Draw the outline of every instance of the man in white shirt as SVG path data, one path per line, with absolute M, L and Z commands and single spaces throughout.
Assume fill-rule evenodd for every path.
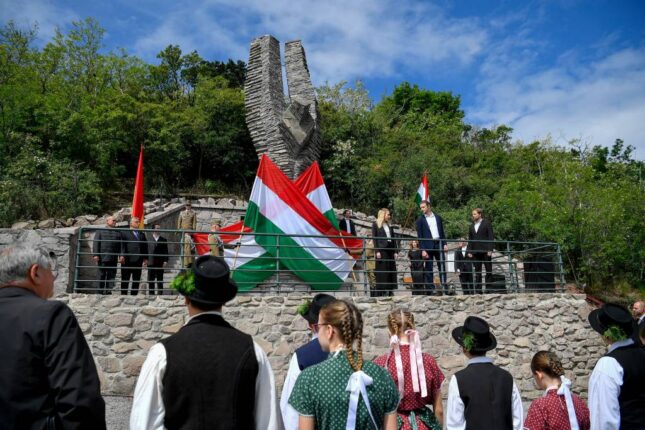
M 636 344 L 631 337 L 636 326 L 628 310 L 620 305 L 608 303 L 590 313 L 588 319 L 592 328 L 602 335 L 603 339 L 609 346 L 608 353 L 597 362 L 589 380 L 589 396 L 588 401 L 591 420 L 591 430 L 616 430 L 643 429 L 645 424 L 645 348 Z
M 447 430 L 484 429 L 507 430 L 522 430 L 524 417 L 521 397 L 518 389 L 510 373 L 493 364 L 493 360 L 485 356 L 486 352 L 496 348 L 497 342 L 486 321 L 476 316 L 468 316 L 462 326 L 455 328 L 452 333 L 453 338 L 462 348 L 463 353 L 468 359 L 467 367 L 455 373 L 450 380 L 445 420 Z
M 170 285 L 184 296 L 189 315 L 188 321 L 178 332 L 156 344 L 151 348 L 142 368 L 135 390 L 129 429 L 201 428 L 205 425 L 211 429 L 237 428 L 252 429 L 282 429 L 282 422 L 278 407 L 273 373 L 266 354 L 252 338 L 229 325 L 222 317 L 222 305 L 237 296 L 237 285 L 231 280 L 228 267 L 221 257 L 207 255 L 198 258 L 193 265 L 193 269 L 181 273 Z
M 417 237 L 419 238 L 419 246 L 422 250 L 422 256 L 425 262 L 424 273 L 425 271 L 425 293 L 428 295 L 442 294 L 442 290 L 446 289 L 447 292 L 445 265 L 445 256 L 444 251 L 449 250 L 446 244 L 442 218 L 437 214 L 432 211 L 432 205 L 429 201 L 425 200 L 420 203 L 421 215 L 416 222 Z M 437 262 L 437 267 L 442 288 L 437 292 L 434 283 L 433 260 Z
M 307 320 L 310 329 L 313 337 L 311 341 L 297 349 L 291 358 L 287 375 L 284 382 L 283 389 L 280 401 L 280 407 L 282 414 L 285 430 L 298 430 L 299 413 L 288 403 L 292 391 L 296 381 L 301 372 L 308 367 L 320 363 L 329 357 L 329 353 L 322 350 L 318 338 L 318 316 L 320 311 L 323 306 L 336 300 L 333 296 L 326 294 L 317 294 L 306 308 L 299 307 L 298 313 Z
M 339 226 L 341 230 L 355 236 L 356 234 L 356 230 L 354 222 L 351 219 L 351 212 L 349 209 L 345 209 L 343 213 L 343 217 L 344 218 L 339 221 Z

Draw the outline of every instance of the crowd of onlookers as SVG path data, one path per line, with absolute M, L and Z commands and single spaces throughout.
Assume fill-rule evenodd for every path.
M 545 394 L 531 403 L 525 418 L 521 396 L 511 374 L 494 363 L 487 353 L 497 348 L 497 338 L 484 319 L 470 315 L 451 335 L 467 359 L 467 366 L 450 377 L 445 408 L 440 393 L 445 378 L 430 351 L 424 351 L 413 313 L 400 308 L 385 315 L 390 335 L 388 352 L 370 362 L 363 356 L 363 317 L 355 303 L 319 293 L 296 310 L 310 326 L 313 339 L 297 348 L 289 364 L 289 369 L 279 401 L 270 360 L 252 337 L 233 328 L 224 318 L 221 307 L 236 296 L 238 289 L 223 258 L 209 255 L 198 258 L 172 282 L 172 287 L 183 296 L 189 317 L 185 325 L 176 333 L 152 346 L 142 367 L 135 390 L 130 421 L 131 429 L 412 429 L 645 429 L 645 347 L 644 302 L 635 302 L 631 313 L 621 305 L 607 304 L 589 313 L 589 324 L 608 345 L 608 353 L 599 359 L 589 379 L 588 404 L 573 392 L 560 358 L 551 351 L 536 351 L 529 366 L 537 385 Z M 0 429 L 105 429 L 105 408 L 94 360 L 71 308 L 51 298 L 56 274 L 55 258 L 45 250 L 12 245 L 0 253 L 0 337 L 3 348 L 0 358 Z

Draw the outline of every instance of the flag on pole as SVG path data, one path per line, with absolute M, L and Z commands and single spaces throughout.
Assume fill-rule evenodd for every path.
M 277 268 L 276 258 L 269 253 L 257 243 L 250 227 L 246 226 L 241 222 L 221 228 L 220 238 L 223 242 L 225 247 L 224 251 L 226 260 L 230 267 L 240 290 L 245 291 L 251 289 L 274 273 Z M 317 162 L 315 162 L 303 172 L 293 184 L 297 187 L 318 210 L 337 230 L 334 234 L 344 236 L 341 240 L 345 248 L 351 251 L 360 251 L 353 253 L 357 259 L 362 249 L 362 241 L 347 233 L 339 231 L 335 214 L 325 186 L 324 181 Z M 193 237 L 199 254 L 207 254 L 210 249 L 207 244 L 208 233 L 195 233 Z
M 284 174 L 267 156 L 262 155 L 243 225 L 250 228 L 255 232 L 255 240 L 264 250 L 297 276 L 316 290 L 331 290 L 339 288 L 350 273 L 354 264 L 354 259 L 345 252 L 345 242 L 342 238 L 326 237 L 320 236 L 338 236 L 338 230 L 298 188 Z
M 143 165 L 143 155 L 144 147 L 140 146 L 140 151 L 135 182 L 133 199 L 131 213 L 133 217 L 137 217 L 140 221 L 139 228 L 142 229 L 144 228 L 144 188 Z
M 429 197 L 429 191 L 427 177 L 427 173 L 424 173 L 422 180 L 418 188 L 417 193 L 415 197 L 415 203 L 418 205 L 424 200 L 428 201 Z

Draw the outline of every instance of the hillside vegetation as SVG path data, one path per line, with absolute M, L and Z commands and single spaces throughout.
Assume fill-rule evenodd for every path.
M 243 83 L 246 69 L 243 61 L 208 61 L 195 52 L 185 53 L 172 44 L 158 54 L 158 64 L 149 64 L 125 51 L 105 52 L 102 40 L 104 30 L 90 17 L 41 46 L 36 44 L 37 29 L 22 29 L 9 22 L 0 30 L 0 226 L 9 227 L 15 220 L 70 216 L 109 209 L 110 193 L 131 191 L 140 146 L 144 145 L 146 192 L 168 194 L 180 191 L 248 195 L 258 162 L 244 119 Z M 514 142 L 511 128 L 503 125 L 488 129 L 466 124 L 458 95 L 423 89 L 404 81 L 375 105 L 359 81 L 351 86 L 343 82 L 318 87 L 324 145 L 320 163 L 334 205 L 375 214 L 379 207 L 392 207 L 396 222 L 410 226 L 417 213 L 412 202 L 422 174 L 427 171 L 435 210 L 443 216 L 449 238 L 466 234 L 471 208 L 482 207 L 493 223 L 497 238 L 521 241 L 552 241 L 561 244 L 568 274 L 594 291 L 633 294 L 645 290 L 645 186 L 642 161 L 632 160 L 632 148 L 619 139 L 591 147 L 578 140 L 562 148 L 549 141 Z

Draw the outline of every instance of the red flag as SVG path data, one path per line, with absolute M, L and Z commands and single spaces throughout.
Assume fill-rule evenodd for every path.
M 144 218 L 143 220 L 144 212 L 143 206 L 144 200 L 144 194 L 143 161 L 143 146 L 141 146 L 135 183 L 132 207 L 131 214 L 132 212 L 132 217 L 137 217 L 140 221 L 139 228 L 144 229 Z

